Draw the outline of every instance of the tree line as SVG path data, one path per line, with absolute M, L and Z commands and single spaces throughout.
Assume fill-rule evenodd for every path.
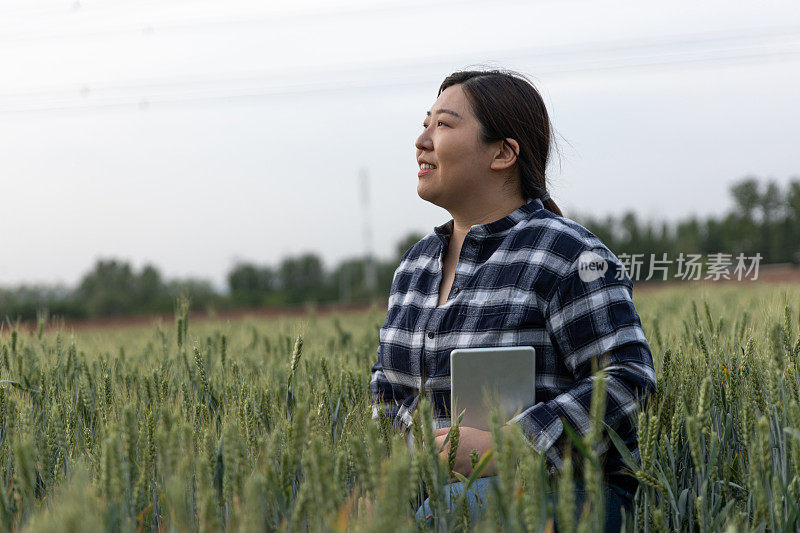
M 646 265 L 652 257 L 659 259 L 665 255 L 671 261 L 668 279 L 675 279 L 677 268 L 675 261 L 681 254 L 701 254 L 706 261 L 711 254 L 729 254 L 733 260 L 740 254 L 749 257 L 761 256 L 761 264 L 789 263 L 800 264 L 800 178 L 793 177 L 784 188 L 774 180 L 761 181 L 755 176 L 747 176 L 729 186 L 728 190 L 733 202 L 733 207 L 721 216 L 700 217 L 694 215 L 674 223 L 644 223 L 631 211 L 618 218 L 609 216 L 603 219 L 587 217 L 572 217 L 598 236 L 615 254 L 643 254 Z
M 387 297 L 394 272 L 403 253 L 425 235 L 411 232 L 397 244 L 393 256 L 388 259 L 351 258 L 343 261 L 330 270 L 324 268 L 321 258 L 313 253 L 285 258 L 276 266 L 242 262 L 235 265 L 227 275 L 227 292 L 217 292 L 209 281 L 200 279 L 166 280 L 154 265 L 146 265 L 137 271 L 129 263 L 113 259 L 100 259 L 75 287 L 29 285 L 0 289 L 0 318 L 12 320 L 34 320 L 46 315 L 71 319 L 171 312 L 178 296 L 189 296 L 194 309 L 216 309 L 275 306 L 285 307 L 309 303 L 364 302 Z M 775 180 L 763 181 L 749 175 L 729 187 L 734 206 L 720 217 L 689 217 L 674 224 L 644 222 L 631 210 L 619 217 L 609 216 L 602 218 L 570 216 L 595 234 L 618 256 L 639 254 L 644 260 L 644 274 L 650 257 L 676 259 L 680 253 L 709 255 L 722 252 L 736 256 L 739 252 L 751 257 L 760 254 L 762 264 L 791 262 L 800 265 L 800 178 L 793 179 L 783 188 Z M 669 280 L 677 276 L 677 265 L 673 262 L 669 267 Z

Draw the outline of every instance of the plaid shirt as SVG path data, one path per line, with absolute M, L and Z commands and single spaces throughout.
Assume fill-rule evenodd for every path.
M 591 359 L 597 357 L 598 367 L 606 370 L 606 423 L 620 435 L 635 458 L 639 459 L 636 426 L 640 403 L 656 391 L 656 378 L 650 350 L 632 301 L 633 283 L 619 260 L 595 235 L 574 221 L 545 210 L 540 199 L 532 199 L 508 215 L 491 223 L 471 226 L 463 243 L 450 294 L 445 304 L 437 307 L 443 271 L 443 256 L 448 247 L 453 221 L 438 226 L 404 254 L 392 280 L 386 321 L 380 330 L 377 362 L 372 366 L 370 388 L 373 421 L 381 408 L 406 431 L 410 428 L 422 383 L 432 401 L 435 428 L 450 427 L 450 352 L 457 347 L 532 346 L 536 349 L 536 403 L 507 422 L 518 423 L 533 449 L 546 455 L 550 473 L 561 469 L 564 449 L 571 442 L 561 423 L 562 416 L 580 436 L 591 430 L 590 407 L 592 392 Z M 600 449 L 606 475 L 625 471 L 621 458 L 605 432 Z M 622 475 L 622 485 L 635 491 L 635 479 Z

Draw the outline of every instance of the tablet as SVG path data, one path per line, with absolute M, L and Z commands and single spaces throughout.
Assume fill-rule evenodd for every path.
M 452 350 L 450 357 L 451 391 L 451 424 L 455 422 L 461 411 L 465 410 L 460 425 L 489 431 L 490 406 L 484 402 L 485 394 L 488 394 L 487 400 L 500 408 L 498 412 L 501 416 L 500 425 L 504 424 L 516 415 L 535 404 L 535 349 L 530 346 L 513 346 L 509 347 L 461 348 Z

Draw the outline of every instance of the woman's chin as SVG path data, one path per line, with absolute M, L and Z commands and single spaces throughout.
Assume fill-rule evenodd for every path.
M 418 196 L 422 199 L 427 201 L 432 202 L 436 195 L 433 192 L 430 187 L 426 185 L 423 181 L 424 178 L 420 178 L 420 182 L 418 183 L 417 190 Z

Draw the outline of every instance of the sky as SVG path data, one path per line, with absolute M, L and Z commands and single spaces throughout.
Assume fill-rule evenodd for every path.
M 800 176 L 800 8 L 796 2 L 764 2 L 478 1 L 289 2 L 149 0 L 62 1 L 6 0 L 0 6 L 0 287 L 28 283 L 73 285 L 99 258 L 118 258 L 136 266 L 154 263 L 167 278 L 197 276 L 224 288 L 226 274 L 238 260 L 276 266 L 283 257 L 319 253 L 328 269 L 369 249 L 382 261 L 394 256 L 397 243 L 410 232 L 428 233 L 451 218 L 448 212 L 417 197 L 416 139 L 442 80 L 453 71 L 474 66 L 511 68 L 529 76 L 544 98 L 555 129 L 557 148 L 548 170 L 549 191 L 566 216 L 618 216 L 633 210 L 641 219 L 657 221 L 720 215 L 732 207 L 728 186 L 747 175 L 785 183 Z M 366 174 L 368 205 L 363 204 L 362 176 Z

